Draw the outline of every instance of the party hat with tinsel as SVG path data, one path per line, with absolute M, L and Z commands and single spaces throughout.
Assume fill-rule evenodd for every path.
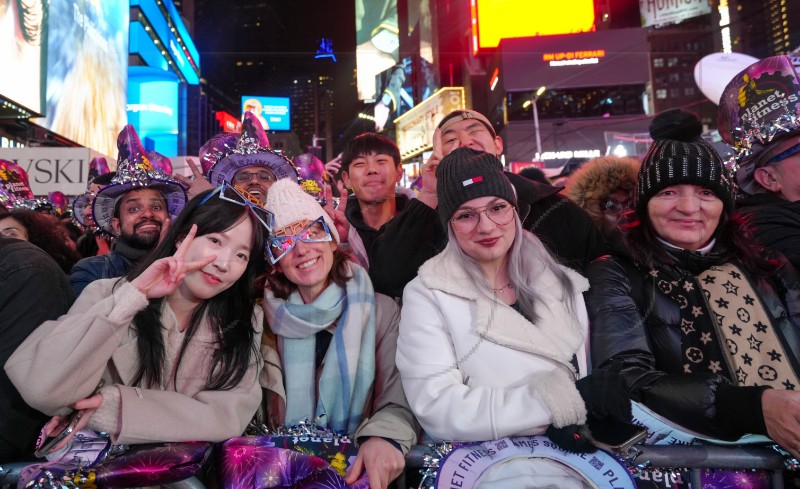
M 142 188 L 149 188 L 159 191 L 165 198 L 169 215 L 173 219 L 178 215 L 186 202 L 187 198 L 183 185 L 153 166 L 135 130 L 132 125 L 127 125 L 118 136 L 118 163 L 117 172 L 111 184 L 99 191 L 93 204 L 93 211 L 94 219 L 98 227 L 107 233 L 114 234 L 111 224 L 117 200 L 129 191 Z

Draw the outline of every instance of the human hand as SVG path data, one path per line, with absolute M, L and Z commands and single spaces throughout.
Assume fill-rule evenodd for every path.
M 594 453 L 597 449 L 581 432 L 586 426 L 573 424 L 561 428 L 557 428 L 552 425 L 548 428 L 545 434 L 550 440 L 557 444 L 560 448 L 573 453 Z
M 332 179 L 340 170 L 342 165 L 342 154 L 340 154 L 330 161 L 325 164 L 325 171 L 330 175 Z
M 204 176 L 200 167 L 191 159 L 187 158 L 186 160 L 192 172 L 192 176 L 188 177 L 178 174 L 174 175 L 174 178 L 188 187 L 187 194 L 189 199 L 190 199 L 203 192 L 214 188 L 210 182 Z
M 442 149 L 441 131 L 437 128 L 434 132 L 433 139 L 433 149 L 431 155 L 423 167 L 421 172 L 422 180 L 422 185 L 418 199 L 430 207 L 436 209 L 438 205 L 437 186 L 436 170 L 443 156 Z
M 324 209 L 333 220 L 340 239 L 340 243 L 346 243 L 350 227 L 350 225 L 345 215 L 344 210 L 347 204 L 348 191 L 344 188 L 340 189 L 340 198 L 338 208 L 334 208 L 332 189 L 330 184 L 325 184 L 326 202 Z
M 387 441 L 379 437 L 372 437 L 360 446 L 356 460 L 350 468 L 345 481 L 349 486 L 356 482 L 364 469 L 366 469 L 371 489 L 386 489 L 390 483 L 401 474 L 405 466 L 405 459 L 401 451 Z
M 73 425 L 71 432 L 55 445 L 47 451 L 47 454 L 57 452 L 69 444 L 76 434 L 87 426 L 93 414 L 102 404 L 103 400 L 102 395 L 96 394 L 77 402 L 70 406 L 76 411 L 68 416 L 54 416 L 43 428 L 42 433 L 45 439 L 57 436 L 65 430 L 71 423 Z
M 800 392 L 777 389 L 768 389 L 763 392 L 761 400 L 763 416 L 768 436 L 796 458 L 800 459 Z
M 576 381 L 576 386 L 586 406 L 588 412 L 599 418 L 609 417 L 617 421 L 632 422 L 632 411 L 629 390 L 624 380 L 620 374 L 620 368 L 612 366 L 606 369 L 596 369 L 589 375 Z
M 185 255 L 197 232 L 197 226 L 193 225 L 189 232 L 179 245 L 173 256 L 160 259 L 155 261 L 143 272 L 130 283 L 149 298 L 147 299 L 164 297 L 175 291 L 185 277 L 187 273 L 198 270 L 214 261 L 217 256 L 211 255 L 199 260 L 191 261 L 185 261 Z

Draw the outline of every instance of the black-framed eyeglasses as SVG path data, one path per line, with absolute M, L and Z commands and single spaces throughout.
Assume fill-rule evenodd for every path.
M 275 182 L 277 179 L 275 175 L 271 171 L 264 169 L 265 170 L 251 171 L 240 171 L 235 174 L 233 180 L 236 183 L 247 183 L 251 181 L 254 176 L 257 180 L 261 182 Z
M 274 223 L 274 217 L 273 213 L 263 208 L 258 199 L 250 194 L 242 188 L 231 185 L 227 182 L 223 183 L 200 201 L 199 206 L 203 205 L 215 196 L 223 200 L 242 206 L 248 207 L 254 216 L 266 230 L 268 232 L 272 231 Z
M 320 217 L 295 232 L 291 230 L 295 234 L 279 236 L 270 236 L 267 241 L 267 254 L 272 264 L 276 263 L 294 249 L 298 241 L 306 243 L 310 243 L 329 242 L 333 239 L 329 228 L 323 217 Z
M 473 231 L 477 226 L 480 220 L 480 215 L 485 214 L 491 221 L 500 226 L 508 224 L 513 220 L 515 207 L 513 204 L 505 201 L 499 201 L 483 207 L 472 209 L 464 209 L 456 211 L 450 221 L 453 225 L 453 229 L 461 234 L 467 234 Z

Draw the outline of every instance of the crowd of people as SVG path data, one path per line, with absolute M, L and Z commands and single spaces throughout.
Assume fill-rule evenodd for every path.
M 398 188 L 403 173 L 398 146 L 382 135 L 367 132 L 348 142 L 341 157 L 327 165 L 327 186 L 340 177 L 349 192 L 341 202 L 307 193 L 291 160 L 272 150 L 259 120 L 246 113 L 241 133 L 215 136 L 205 145 L 191 177 L 175 176 L 146 152 L 131 125 L 119 134 L 117 172 L 96 175 L 71 210 L 84 233 L 76 239 L 56 217 L 42 213 L 18 171 L 0 200 L 0 404 L 0 462 L 31 460 L 40 440 L 57 434 L 80 413 L 74 433 L 86 428 L 107 434 L 114 445 L 203 440 L 216 443 L 242 435 L 254 417 L 272 429 L 308 423 L 350 436 L 359 446 L 344 482 L 352 484 L 366 474 L 371 488 L 386 488 L 403 470 L 410 447 L 426 439 L 473 442 L 542 434 L 569 452 L 592 452 L 592 425 L 632 422 L 631 402 L 702 438 L 734 441 L 748 434 L 765 435 L 800 459 L 800 251 L 800 110 L 790 102 L 754 115 L 775 89 L 741 91 L 741 82 L 758 85 L 758 74 L 773 58 L 755 64 L 731 82 L 720 106 L 720 133 L 737 151 L 732 169 L 701 136 L 703 126 L 694 115 L 678 109 L 655 116 L 649 129 L 654 140 L 643 160 L 607 156 L 588 161 L 560 187 L 502 170 L 503 141 L 485 115 L 467 108 L 443 115 L 435 132 L 418 193 Z M 521 458 L 489 470 L 475 487 L 590 487 L 584 475 L 551 459 Z M 7 177 L 14 165 L 3 161 L 2 171 Z M 69 450 L 68 436 L 54 450 Z

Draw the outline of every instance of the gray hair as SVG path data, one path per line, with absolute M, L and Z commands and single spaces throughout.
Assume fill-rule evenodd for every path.
M 559 282 L 564 293 L 566 307 L 569 314 L 576 316 L 574 301 L 575 288 L 567 274 L 550 254 L 539 239 L 532 233 L 523 229 L 519 216 L 515 210 L 514 219 L 516 234 L 506 260 L 510 280 L 517 292 L 517 304 L 524 315 L 534 322 L 541 319 L 535 310 L 535 304 L 542 299 L 534 278 L 540 274 L 533 272 L 548 270 L 553 273 Z M 454 255 L 480 292 L 487 297 L 494 300 L 496 296 L 478 262 L 466 254 L 459 246 L 452 226 L 448 225 L 449 242 L 442 253 Z

